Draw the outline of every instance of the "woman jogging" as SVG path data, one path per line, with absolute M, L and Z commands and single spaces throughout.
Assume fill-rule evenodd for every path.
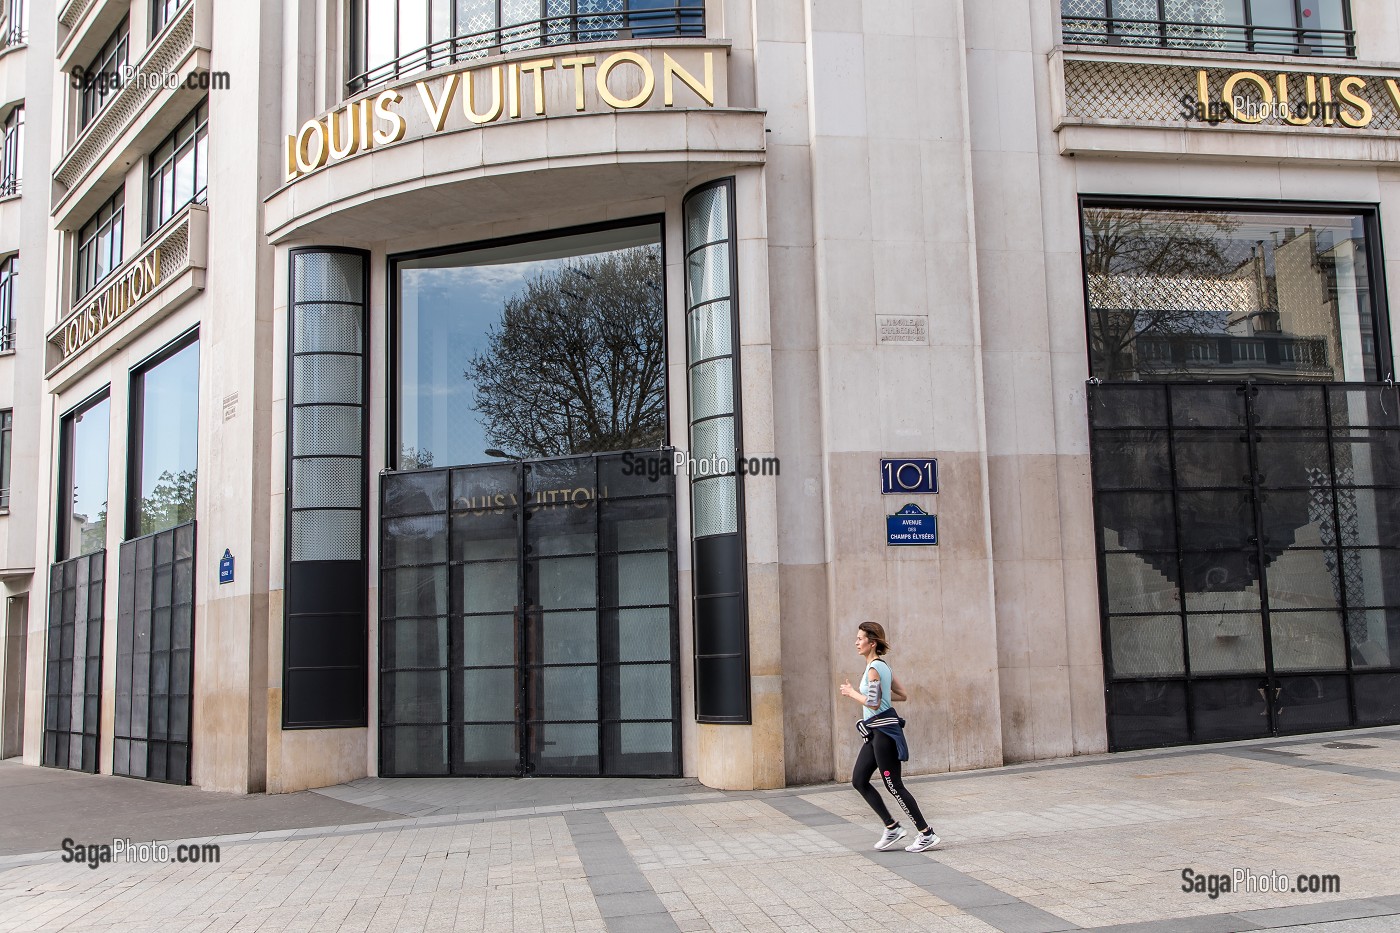
M 901 762 L 908 760 L 908 753 L 902 729 L 905 721 L 898 716 L 891 703 L 892 699 L 905 700 L 906 696 L 896 683 L 888 664 L 878 658 L 890 650 L 883 627 L 871 620 L 859 624 L 855 648 L 867 662 L 859 691 L 853 688 L 848 678 L 841 686 L 840 693 L 863 704 L 863 720 L 856 725 L 865 742 L 858 756 L 853 773 L 852 784 L 884 823 L 885 831 L 873 847 L 877 850 L 889 850 L 908 833 L 892 816 L 879 793 L 871 784 L 871 775 L 878 768 L 888 789 L 912 821 L 918 833 L 914 842 L 905 847 L 906 851 L 921 852 L 937 847 L 941 839 L 926 823 L 913 797 L 906 789 L 901 778 Z

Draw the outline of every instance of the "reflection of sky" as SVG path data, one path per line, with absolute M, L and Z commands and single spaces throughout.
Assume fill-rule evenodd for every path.
M 401 385 L 403 408 L 401 431 L 402 446 L 432 453 L 435 467 L 489 461 L 483 450 L 491 446 L 479 413 L 473 409 L 476 397 L 475 385 L 464 375 L 470 360 L 488 347 L 488 329 L 498 323 L 507 299 L 523 289 L 529 278 L 564 266 L 568 260 L 553 259 L 502 265 L 456 268 L 405 269 L 402 274 L 401 309 Z
M 73 529 L 66 544 L 68 552 L 65 557 L 76 556 L 86 550 L 97 550 L 103 547 L 102 542 L 84 549 L 80 534 L 83 524 L 93 525 L 107 508 L 110 404 L 107 398 L 75 417 L 73 432 L 73 449 L 70 453 L 73 479 L 72 502 Z
M 488 347 L 488 329 L 499 324 L 505 303 L 535 277 L 575 263 L 581 258 L 659 242 L 659 229 L 653 224 L 536 241 L 515 247 L 494 248 L 406 262 L 400 265 L 399 319 L 400 447 L 431 454 L 433 467 L 479 463 L 491 460 L 483 451 L 492 445 L 480 415 L 473 407 L 476 397 L 475 385 L 464 375 L 471 359 Z M 401 460 L 400 469 L 413 465 Z
M 143 378 L 143 421 L 141 497 L 149 498 L 164 471 L 173 477 L 184 471 L 195 471 L 197 466 L 198 380 L 199 353 L 197 343 L 193 343 L 147 372 Z

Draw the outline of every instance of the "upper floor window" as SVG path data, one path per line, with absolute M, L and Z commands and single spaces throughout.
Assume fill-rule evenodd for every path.
M 6 410 L 0 413 L 0 509 L 9 509 L 12 437 L 12 410 Z
M 116 94 L 120 88 L 122 68 L 128 63 L 128 21 L 122 21 L 94 57 L 85 72 L 82 84 L 80 106 L 80 129 L 85 128 Z
M 151 153 L 148 180 L 148 196 L 149 210 L 148 233 L 153 232 L 189 203 L 205 201 L 207 186 L 208 138 L 208 100 L 200 103 L 190 115 Z
M 0 197 L 12 196 L 20 192 L 25 114 L 23 104 L 15 107 L 5 119 L 3 125 L 3 147 L 0 151 Z
M 121 264 L 123 252 L 124 191 L 119 190 L 110 200 L 103 204 L 79 232 L 76 262 L 76 298 L 82 298 Z
M 100 394 L 62 418 L 60 428 L 60 495 L 58 505 L 57 559 L 61 561 L 105 549 L 108 502 L 110 430 L 110 408 L 109 391 L 104 389 Z
M 14 338 L 15 334 L 14 313 L 17 282 L 17 255 L 13 255 L 0 262 L 0 351 L 10 350 L 14 349 Z
M 1134 0 L 1061 0 L 1063 38 L 1066 43 L 1074 43 L 1197 50 L 1210 52 L 1355 57 L 1355 44 L 1348 0 Z
M 27 11 L 25 0 L 0 0 L 0 49 L 13 45 L 23 43 L 27 40 Z
M 1287 210 L 1271 204 L 1158 203 L 1086 199 L 1082 206 L 1083 257 L 1092 375 L 1106 381 L 1231 380 L 1375 382 L 1390 370 L 1376 351 L 1388 327 L 1384 302 L 1374 281 L 1380 270 L 1376 216 L 1373 208 L 1310 206 Z
M 176 13 L 184 6 L 187 0 L 153 0 L 151 16 L 151 36 L 158 35 L 170 21 L 174 18 Z
M 457 62 L 475 59 L 494 51 L 507 52 L 558 44 L 672 37 L 705 37 L 704 0 L 442 0 L 351 0 L 351 93 L 404 75 Z

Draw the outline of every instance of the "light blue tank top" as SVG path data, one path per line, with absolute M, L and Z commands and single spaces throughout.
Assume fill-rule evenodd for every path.
M 863 719 L 868 719 L 891 708 L 892 673 L 887 663 L 878 659 L 871 662 L 867 667 L 863 675 L 860 687 L 863 696 L 870 681 L 869 672 L 871 668 L 875 669 L 880 681 L 880 705 L 878 709 L 872 709 L 867 706 L 863 708 Z

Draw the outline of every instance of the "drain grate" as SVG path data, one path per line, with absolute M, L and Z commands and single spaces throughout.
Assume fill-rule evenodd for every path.
M 1336 749 L 1352 750 L 1365 749 L 1374 749 L 1378 746 L 1358 743 L 1334 742 L 1333 743 L 1324 743 L 1323 748 Z

